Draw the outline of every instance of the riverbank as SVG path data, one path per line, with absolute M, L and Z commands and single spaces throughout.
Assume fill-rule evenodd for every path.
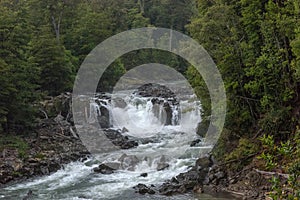
M 89 154 L 78 138 L 72 133 L 70 124 L 64 121 L 57 122 L 53 119 L 48 119 L 42 121 L 36 130 L 36 135 L 29 136 L 22 138 L 24 149 L 19 149 L 22 145 L 15 148 L 7 143 L 7 147 L 2 148 L 0 170 L 1 187 L 7 186 L 14 183 L 41 176 L 47 176 L 60 169 L 65 164 L 74 161 L 86 158 Z M 241 170 L 237 171 L 228 170 L 227 166 L 221 164 L 214 160 L 210 155 L 206 157 L 199 158 L 196 162 L 187 172 L 179 174 L 161 185 L 158 184 L 153 187 L 143 185 L 134 189 L 138 193 L 151 193 L 150 190 L 154 190 L 156 194 L 167 196 L 180 195 L 187 193 L 194 193 L 195 195 L 204 193 L 214 195 L 214 196 L 224 192 L 228 192 L 237 198 L 250 199 L 266 199 L 271 186 L 269 181 L 272 176 L 267 176 L 255 168 L 255 165 L 249 165 Z M 2 142 L 5 138 L 1 136 Z M 16 142 L 20 142 L 21 138 Z
M 152 194 L 158 193 L 164 195 L 171 196 L 191 192 L 195 194 L 201 194 L 203 193 L 215 196 L 222 193 L 229 194 L 238 199 L 268 199 L 268 193 L 271 189 L 271 179 L 273 174 L 266 174 L 262 171 L 256 169 L 256 166 L 250 164 L 241 170 L 239 171 L 234 171 L 230 170 L 224 165 L 217 163 L 210 155 L 197 160 L 194 166 L 190 168 L 187 172 L 178 175 L 164 182 L 163 184 L 153 187 L 140 184 L 135 187 L 136 192 Z
M 72 134 L 72 128 L 69 123 L 63 120 L 58 121 L 53 119 L 45 119 L 41 121 L 32 134 L 28 134 L 25 136 L 17 135 L 19 136 L 6 135 L 0 136 L 1 145 L 0 158 L 0 187 L 2 187 L 34 177 L 48 175 L 58 170 L 65 164 L 78 160 L 86 158 L 89 154 L 89 153 L 76 135 Z
M 23 182 L 29 179 L 42 176 L 48 176 L 52 173 L 60 169 L 65 164 L 74 161 L 86 158 L 89 154 L 78 138 L 76 138 L 65 129 L 60 129 L 58 124 L 54 121 L 48 120 L 41 125 L 37 139 L 27 138 L 23 140 L 28 144 L 28 148 L 24 154 L 20 154 L 17 149 L 9 148 L 2 150 L 7 153 L 4 158 L 2 151 L 1 165 L 1 188 L 19 182 Z M 182 195 L 186 193 L 193 193 L 197 195 L 204 193 L 216 196 L 221 193 L 227 192 L 239 198 L 250 199 L 265 199 L 265 194 L 270 188 L 269 182 L 262 176 L 252 168 L 246 169 L 238 173 L 229 172 L 223 167 L 214 164 L 213 160 L 208 157 L 197 159 L 196 165 L 186 172 L 178 175 L 161 185 L 158 184 L 150 190 L 155 190 L 157 195 L 171 196 L 176 195 Z M 139 193 L 150 193 L 149 190 L 145 192 L 145 187 L 132 189 Z
M 83 181 L 97 183 L 86 186 L 88 187 L 101 186 L 105 196 L 107 192 L 105 185 L 119 186 L 112 193 L 124 190 L 143 195 L 156 196 L 172 197 L 187 194 L 197 195 L 208 194 L 215 196 L 225 193 L 231 194 L 237 198 L 250 199 L 267 199 L 272 186 L 270 182 L 274 175 L 280 177 L 282 184 L 288 177 L 276 172 L 272 173 L 263 171 L 257 157 L 259 153 L 258 144 L 244 139 L 236 149 L 232 150 L 226 161 L 217 161 L 212 155 L 208 155 L 199 157 L 199 153 L 211 148 L 201 144 L 201 138 L 192 138 L 197 135 L 191 130 L 185 128 L 197 124 L 183 119 L 186 124 L 182 127 L 172 122 L 176 112 L 170 108 L 177 108 L 172 104 L 160 104 L 156 96 L 152 98 L 153 89 L 146 95 L 151 97 L 134 96 L 134 101 L 118 99 L 115 116 L 121 117 L 126 107 L 132 109 L 133 113 L 142 113 L 141 116 L 156 117 L 148 114 L 152 112 L 148 104 L 161 108 L 168 108 L 167 118 L 165 126 L 158 124 L 163 129 L 149 138 L 139 138 L 128 135 L 128 126 L 119 131 L 111 124 L 110 115 L 113 111 L 107 96 L 99 96 L 96 102 L 90 106 L 90 117 L 94 116 L 92 111 L 99 111 L 95 117 L 105 126 L 104 132 L 114 145 L 118 146 L 125 152 L 119 152 L 111 157 L 117 158 L 110 163 L 114 169 L 100 168 L 104 166 L 102 162 L 93 160 L 92 163 L 79 162 L 78 166 L 83 170 L 78 172 L 72 168 L 72 161 L 84 160 L 89 157 L 89 153 L 77 135 L 72 117 L 71 106 L 71 94 L 65 94 L 43 101 L 41 109 L 46 119 L 41 119 L 31 134 L 25 136 L 1 135 L 0 140 L 0 188 L 30 179 L 34 180 L 51 178 L 54 172 L 61 171 L 57 174 L 67 174 L 81 173 Z M 198 114 L 193 112 L 180 116 L 187 119 L 192 118 Z M 124 189 L 119 185 L 129 181 L 131 185 Z M 70 165 L 72 170 L 59 170 Z M 143 126 L 138 126 L 134 128 L 144 128 L 144 120 L 141 120 Z M 80 185 L 77 180 L 72 180 L 74 185 Z M 144 106 L 135 106 L 135 102 Z M 134 129 L 137 133 L 142 131 Z M 26 192 L 31 191 L 30 186 Z M 92 195 L 97 195 L 96 191 Z M 136 124 L 137 120 L 132 122 Z M 117 172 L 111 175 L 115 171 Z

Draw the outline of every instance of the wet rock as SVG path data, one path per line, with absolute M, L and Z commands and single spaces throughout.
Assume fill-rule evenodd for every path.
M 198 123 L 197 127 L 196 132 L 201 138 L 205 138 L 207 134 L 208 135 L 214 135 L 217 131 L 217 127 L 213 125 L 212 123 L 210 128 L 209 129 L 210 124 L 210 120 L 208 119 L 204 119 L 204 120 Z
M 112 102 L 113 100 L 113 105 L 116 107 L 124 109 L 127 105 L 127 104 L 124 100 L 124 99 L 117 97 L 118 98 L 113 98 Z
M 169 182 L 166 182 L 162 184 L 159 188 L 159 192 L 160 194 L 169 196 L 174 195 L 179 193 L 184 192 L 182 188 L 180 189 L 178 189 L 182 186 L 178 184 L 173 184 Z
M 33 191 L 31 190 L 29 190 L 25 197 L 24 196 L 23 200 L 28 200 L 32 198 L 33 196 Z
M 134 155 L 130 155 L 124 154 L 117 160 L 121 162 L 121 165 L 122 169 L 131 170 L 129 171 L 134 171 L 135 168 L 139 161 L 139 159 Z
M 110 116 L 109 111 L 104 105 L 103 107 L 100 103 L 99 107 L 100 105 L 100 111 L 101 115 L 97 117 L 99 123 L 102 129 L 103 128 L 109 128 L 110 126 Z
M 193 192 L 195 193 L 199 193 L 197 194 L 203 193 L 203 187 L 200 185 L 196 185 L 195 187 L 194 185 Z
M 173 92 L 168 88 L 165 86 L 157 84 L 151 83 L 147 83 L 149 84 L 145 84 L 139 87 L 135 93 L 141 96 L 146 97 L 155 97 L 170 98 L 174 98 L 175 96 L 174 92 Z
M 121 132 L 124 133 L 129 132 L 129 130 L 125 127 L 123 127 Z
M 165 163 L 159 163 L 157 167 L 157 171 L 161 171 L 169 167 L 169 164 Z
M 33 132 L 35 134 L 30 134 L 23 138 L 19 136 L 28 146 L 28 148 L 21 157 L 16 148 L 4 149 L 0 154 L 0 185 L 25 180 L 34 176 L 47 175 L 60 169 L 64 164 L 84 158 L 89 157 L 89 153 L 78 137 L 76 137 L 76 133 L 72 133 L 72 122 L 68 121 L 70 115 L 69 111 L 70 111 L 69 103 L 71 103 L 71 94 L 65 93 L 55 97 L 50 97 L 43 102 L 40 103 L 40 108 L 46 113 L 41 117 L 46 119 L 39 119 L 38 123 Z
M 199 158 L 194 166 L 188 171 L 180 174 L 168 181 L 162 184 L 159 188 L 159 192 L 163 195 L 171 195 L 178 194 L 194 190 L 196 192 L 201 193 L 202 191 L 202 187 L 203 183 L 207 178 L 210 167 L 213 165 L 212 159 L 208 156 L 201 158 Z M 218 175 L 221 176 L 221 174 Z
M 147 177 L 148 175 L 148 173 L 143 173 L 139 175 L 142 177 Z
M 166 159 L 164 155 L 162 155 L 158 163 L 157 164 L 157 169 L 156 167 L 157 171 L 161 171 L 169 167 L 169 165 L 166 161 Z
M 93 169 L 94 172 L 104 174 L 110 174 L 114 173 L 115 169 L 105 164 L 100 164 L 99 166 Z
M 104 116 L 99 116 L 97 117 L 100 127 L 103 128 L 109 128 L 110 127 L 109 118 L 108 118 Z
M 196 163 L 196 167 L 199 169 L 207 169 L 213 165 L 213 162 L 210 156 L 207 156 L 197 159 Z
M 197 140 L 193 140 L 190 145 L 190 147 L 194 147 L 195 146 L 201 142 L 201 139 L 195 139 Z
M 105 128 L 104 133 L 107 137 L 107 138 L 111 140 L 114 145 L 118 146 L 122 149 L 128 149 L 133 148 L 137 146 L 138 146 L 138 142 L 131 140 L 126 136 L 124 136 L 117 130 L 110 129 L 106 129 Z
M 155 194 L 155 191 L 149 187 L 144 184 L 139 184 L 133 187 L 135 189 L 136 193 L 144 194 L 148 193 L 149 194 Z
M 165 125 L 172 125 L 172 121 L 173 111 L 169 103 L 167 102 L 166 101 L 163 105 L 164 111 L 165 109 L 166 117 Z
M 143 97 L 153 97 L 151 101 L 153 105 L 153 112 L 155 116 L 159 116 L 160 114 L 160 106 L 163 106 L 164 110 L 164 113 L 165 125 L 170 125 L 174 124 L 175 125 L 179 123 L 179 120 L 173 120 L 175 121 L 172 120 L 177 118 L 173 115 L 174 108 L 175 109 L 177 109 L 173 106 L 178 105 L 179 105 L 178 99 L 177 101 L 175 93 L 165 86 L 157 84 L 151 83 L 147 84 L 145 84 L 139 87 L 134 93 L 139 95 Z

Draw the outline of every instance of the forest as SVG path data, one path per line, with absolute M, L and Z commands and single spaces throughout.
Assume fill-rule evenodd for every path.
M 227 100 L 227 113 L 225 127 L 219 140 L 213 151 L 214 156 L 233 171 L 239 171 L 251 164 L 264 171 L 290 174 L 289 178 L 284 185 L 277 177 L 273 177 L 270 195 L 273 199 L 300 199 L 300 24 L 300 0 L 113 0 L 0 0 L 0 136 L 4 138 L 10 135 L 26 137 L 27 133 L 33 131 L 41 114 L 37 104 L 50 96 L 56 96 L 65 92 L 72 92 L 73 83 L 80 65 L 91 50 L 104 40 L 118 33 L 135 28 L 148 27 L 161 27 L 173 29 L 188 35 L 204 47 L 217 65 L 225 84 Z M 210 98 L 205 83 L 196 69 L 177 55 L 157 50 L 148 49 L 130 52 L 116 60 L 105 72 L 98 85 L 98 90 L 102 92 L 110 91 L 121 76 L 134 67 L 146 63 L 161 63 L 172 67 L 185 76 L 196 92 L 201 101 L 202 108 L 200 129 L 205 129 L 210 120 Z M 1 138 L 0 145 L 5 143 Z

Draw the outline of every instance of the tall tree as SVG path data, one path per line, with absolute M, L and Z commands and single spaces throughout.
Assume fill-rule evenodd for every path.
M 1 83 L 1 109 L 0 116 L 2 128 L 6 131 L 13 129 L 19 128 L 32 124 L 34 110 L 32 105 L 38 95 L 36 92 L 37 85 L 36 84 L 38 70 L 28 62 L 28 43 L 30 42 L 31 32 L 30 34 L 31 27 L 27 19 L 28 13 L 28 8 L 24 2 L 19 2 L 5 1 L 6 0 L 0 2 L 0 36 L 1 40 L 0 47 Z

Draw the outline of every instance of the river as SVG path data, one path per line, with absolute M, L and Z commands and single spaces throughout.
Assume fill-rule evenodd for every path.
M 207 194 L 200 194 L 196 195 L 191 193 L 169 197 L 158 195 L 144 195 L 138 194 L 131 188 L 140 183 L 151 185 L 160 185 L 165 181 L 179 174 L 188 170 L 199 156 L 208 152 L 212 147 L 201 142 L 192 148 L 190 145 L 192 141 L 200 138 L 196 134 L 196 129 L 197 123 L 201 120 L 200 115 L 200 102 L 193 96 L 180 99 L 180 113 L 177 107 L 172 106 L 172 122 L 168 125 L 164 124 L 165 116 L 162 111 L 163 107 L 161 106 L 154 108 L 150 97 L 142 97 L 135 95 L 122 95 L 117 98 L 122 98 L 127 105 L 122 108 L 110 104 L 108 100 L 100 99 L 98 104 L 91 104 L 90 113 L 90 117 L 94 116 L 100 106 L 105 106 L 109 111 L 112 117 L 110 122 L 114 129 L 121 129 L 125 127 L 127 132 L 124 134 L 131 138 L 140 139 L 148 138 L 148 142 L 140 142 L 138 147 L 126 150 L 118 150 L 114 152 L 102 154 L 92 157 L 87 160 L 69 163 L 57 172 L 47 176 L 35 178 L 27 181 L 0 189 L 0 199 L 10 200 L 21 199 L 25 197 L 28 191 L 32 191 L 31 199 L 62 200 L 89 199 L 108 199 L 112 200 L 151 199 L 187 199 L 233 199 L 224 194 L 220 194 L 220 197 L 213 197 Z M 98 163 L 117 161 L 123 154 L 136 156 L 138 161 L 133 169 L 121 169 L 110 175 L 97 173 L 92 170 L 100 164 Z M 157 171 L 157 166 L 163 155 L 169 167 L 161 171 Z M 140 173 L 147 173 L 147 177 L 142 177 Z

